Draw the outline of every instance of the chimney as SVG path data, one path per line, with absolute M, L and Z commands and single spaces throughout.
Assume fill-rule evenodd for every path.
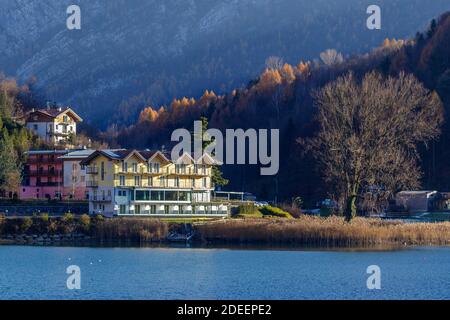
M 51 105 L 50 101 L 48 101 L 46 102 L 47 110 L 50 110 L 51 106 Z

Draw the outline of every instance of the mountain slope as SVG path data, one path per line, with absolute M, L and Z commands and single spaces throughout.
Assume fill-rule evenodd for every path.
M 383 12 L 382 31 L 370 31 L 365 27 L 366 9 L 373 1 L 363 0 L 163 0 L 144 1 L 140 0 L 77 0 L 82 10 L 82 31 L 70 31 L 65 28 L 66 8 L 74 1 L 2 0 L 0 14 L 0 69 L 24 81 L 35 76 L 37 80 L 34 87 L 48 99 L 73 105 L 90 123 L 103 127 L 112 122 L 133 122 L 142 106 L 170 102 L 174 96 L 187 95 L 198 96 L 206 87 L 219 93 L 244 84 L 262 71 L 267 56 L 276 55 L 295 65 L 299 56 L 306 59 L 317 57 L 320 52 L 328 48 L 334 48 L 347 54 L 363 52 L 379 44 L 385 37 L 411 37 L 411 30 L 423 29 L 431 18 L 450 8 L 448 0 L 435 0 L 431 3 L 420 0 L 378 0 Z

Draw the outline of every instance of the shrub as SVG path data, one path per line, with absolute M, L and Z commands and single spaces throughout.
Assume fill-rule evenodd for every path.
M 74 218 L 74 215 L 71 213 L 65 213 L 63 217 L 61 219 L 62 222 L 67 223 L 73 222 Z
M 265 216 L 270 216 L 286 218 L 292 218 L 292 216 L 287 212 L 279 208 L 268 205 L 269 206 L 265 206 L 259 209 L 261 213 Z
M 47 232 L 52 234 L 57 232 L 58 228 L 58 223 L 57 225 L 56 221 L 52 220 L 47 227 Z
M 26 217 L 22 219 L 22 222 L 20 227 L 22 232 L 25 232 L 29 230 L 33 224 L 32 218 L 28 217 Z
M 91 224 L 91 219 L 87 214 L 83 214 L 79 219 L 80 224 L 82 229 L 85 231 L 89 231 Z
M 42 213 L 40 216 L 41 221 L 45 223 L 47 223 L 49 220 L 49 214 L 47 213 Z
M 280 205 L 280 207 L 281 209 L 289 213 L 292 217 L 297 218 L 298 218 L 303 214 L 302 210 L 298 206 L 294 205 L 291 203 L 284 203 Z
M 258 218 L 262 217 L 262 214 L 254 204 L 243 204 L 245 205 L 240 205 L 238 208 L 238 213 L 236 216 L 236 217 L 241 218 Z

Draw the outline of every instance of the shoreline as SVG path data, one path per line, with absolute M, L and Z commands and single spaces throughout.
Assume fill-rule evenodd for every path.
M 139 246 L 154 245 L 189 245 L 203 247 L 252 246 L 269 248 L 273 247 L 288 248 L 401 248 L 413 246 L 450 246 L 450 222 L 425 222 L 409 223 L 398 220 L 389 221 L 369 218 L 356 218 L 350 223 L 344 222 L 343 218 L 334 216 L 326 218 L 304 216 L 295 219 L 277 218 L 233 219 L 203 221 L 186 223 L 143 218 L 116 218 L 110 219 L 66 216 L 62 218 L 39 217 L 18 219 L 0 219 L 0 244 L 7 245 L 72 245 L 104 246 L 109 244 L 116 245 L 135 245 Z M 175 234 L 175 240 L 171 236 Z
M 383 252 L 409 250 L 424 248 L 450 248 L 450 244 L 391 244 L 377 244 L 362 246 L 328 246 L 312 245 L 292 244 L 244 243 L 227 243 L 223 242 L 209 243 L 204 243 L 197 241 L 186 243 L 176 243 L 167 241 L 153 242 L 113 241 L 99 241 L 95 240 L 83 241 L 53 242 L 21 242 L 10 240 L 0 239 L 0 247 L 5 246 L 39 247 L 54 248 L 62 247 L 69 248 L 103 248 L 124 249 L 128 248 L 143 249 L 191 249 L 214 250 L 244 250 L 267 251 L 310 251 L 333 252 Z

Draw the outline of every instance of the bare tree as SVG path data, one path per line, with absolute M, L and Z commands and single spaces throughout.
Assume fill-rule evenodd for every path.
M 344 59 L 341 53 L 339 53 L 334 49 L 328 49 L 320 54 L 320 57 L 324 63 L 325 64 L 328 66 L 332 66 L 332 65 L 341 63 L 345 60 Z
M 361 82 L 356 81 L 352 72 L 327 85 L 315 94 L 315 103 L 318 108 L 318 121 L 320 127 L 317 135 L 305 144 L 321 166 L 324 178 L 329 188 L 330 196 L 337 200 L 349 221 L 356 215 L 357 200 L 371 190 L 376 190 L 377 198 L 387 199 L 399 190 L 419 187 L 421 174 L 418 164 L 419 157 L 417 147 L 419 143 L 424 143 L 438 137 L 443 119 L 442 103 L 436 93 L 431 93 L 412 75 L 400 74 L 398 78 L 386 78 L 375 72 L 366 74 Z
M 266 68 L 275 70 L 279 70 L 282 69 L 284 63 L 282 58 L 275 56 L 271 56 L 267 58 L 265 62 L 266 64 Z

